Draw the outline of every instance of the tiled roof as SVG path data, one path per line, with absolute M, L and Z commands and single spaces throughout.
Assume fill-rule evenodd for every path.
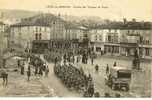
M 60 18 L 51 14 L 40 14 L 29 18 L 24 19 L 23 18 L 21 22 L 16 24 L 12 25 L 12 27 L 21 26 L 51 26 L 53 21 L 58 20 L 63 21 L 61 22 L 65 22 Z
M 70 22 L 66 22 L 65 24 L 65 28 L 68 29 L 74 29 L 85 30 L 89 29 L 87 27 L 74 23 Z
M 152 23 L 148 22 L 128 22 L 125 24 L 122 22 L 114 22 L 112 23 L 101 25 L 94 27 L 88 27 L 91 29 L 140 29 L 138 30 L 142 29 L 146 30 L 147 29 L 152 29 Z
M 83 25 L 80 24 L 75 23 L 71 22 L 67 22 L 63 20 L 63 19 L 58 16 L 56 16 L 52 14 L 41 14 L 28 18 L 24 19 L 19 23 L 12 25 L 12 27 L 16 27 L 17 25 L 17 27 L 26 26 L 51 26 L 54 21 L 59 20 L 59 21 L 64 23 L 66 29 L 80 29 L 84 30 L 89 29 L 140 29 L 138 30 L 143 29 L 152 29 L 152 23 L 150 22 L 137 22 L 129 21 L 125 23 L 116 21 L 115 22 L 111 22 L 107 24 L 101 24 L 94 26 L 90 26 L 84 25 L 83 24 L 84 27 L 83 28 L 81 27 Z

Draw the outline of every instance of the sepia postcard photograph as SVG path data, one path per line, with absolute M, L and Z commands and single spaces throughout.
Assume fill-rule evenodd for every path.
M 151 98 L 152 94 L 152 0 L 0 0 L 0 97 L 39 97 L 50 98 L 54 97 L 65 98 L 69 97 L 78 98 Z

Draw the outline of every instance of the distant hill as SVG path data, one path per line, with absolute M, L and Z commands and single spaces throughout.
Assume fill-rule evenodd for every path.
M 16 19 L 20 19 L 30 17 L 35 15 L 39 13 L 37 12 L 32 11 L 18 10 L 14 10 L 4 9 L 0 9 L 0 18 L 3 19 L 14 19 L 14 18 Z
M 50 21 L 55 20 L 53 19 L 59 18 L 58 15 L 56 15 L 49 13 L 45 13 L 33 11 L 19 10 L 0 9 L 0 20 L 4 21 L 7 24 L 13 25 L 14 24 L 22 22 L 22 20 L 33 20 L 28 22 L 27 21 L 22 23 L 26 23 L 23 25 L 27 25 L 35 23 L 36 24 L 49 25 Z M 81 17 L 69 15 L 64 15 L 60 14 L 60 17 L 62 21 L 72 23 L 79 26 L 94 27 L 102 27 L 106 25 L 111 27 L 121 26 L 122 28 L 123 21 L 114 21 L 106 19 L 103 19 L 97 16 L 81 16 Z M 132 21 L 127 21 L 124 27 L 124 24 L 123 27 L 129 28 L 133 28 L 133 29 L 137 28 L 144 29 L 148 29 L 152 27 L 152 23 L 150 22 L 136 22 L 136 20 Z
M 40 14 L 40 12 L 33 11 L 19 10 L 2 9 L 0 9 L 0 19 L 5 20 L 11 20 L 12 22 L 12 19 L 22 19 L 34 16 Z M 101 17 L 91 16 L 87 17 L 89 16 L 81 16 L 81 17 L 69 15 L 61 15 L 61 18 L 65 20 L 66 21 L 68 21 L 76 23 L 82 23 L 82 22 L 94 24 L 95 23 L 103 23 L 103 19 L 99 18 Z

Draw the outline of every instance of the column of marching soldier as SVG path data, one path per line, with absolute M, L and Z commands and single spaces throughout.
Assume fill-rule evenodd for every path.
M 69 53 L 70 54 L 65 54 L 63 57 L 63 63 L 65 64 L 58 63 L 58 58 L 55 59 L 55 61 L 54 72 L 57 77 L 60 78 L 67 88 L 73 89 L 78 91 L 83 92 L 85 97 L 93 97 L 94 95 L 95 94 L 95 96 L 99 96 L 99 93 L 97 92 L 95 93 L 94 86 L 92 78 L 90 74 L 88 76 L 84 73 L 82 68 L 79 68 L 81 69 L 75 67 L 69 62 L 74 63 L 75 63 L 75 56 L 73 54 Z M 82 62 L 84 63 L 88 62 L 86 60 L 86 58 L 82 57 Z M 77 62 L 79 62 L 81 58 L 81 56 L 78 56 L 77 58 Z

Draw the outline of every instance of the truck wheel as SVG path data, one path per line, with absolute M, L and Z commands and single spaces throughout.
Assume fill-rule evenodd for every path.
M 116 88 L 115 84 L 112 84 L 111 86 L 112 90 L 115 90 Z
M 129 91 L 129 86 L 126 86 L 126 91 Z

